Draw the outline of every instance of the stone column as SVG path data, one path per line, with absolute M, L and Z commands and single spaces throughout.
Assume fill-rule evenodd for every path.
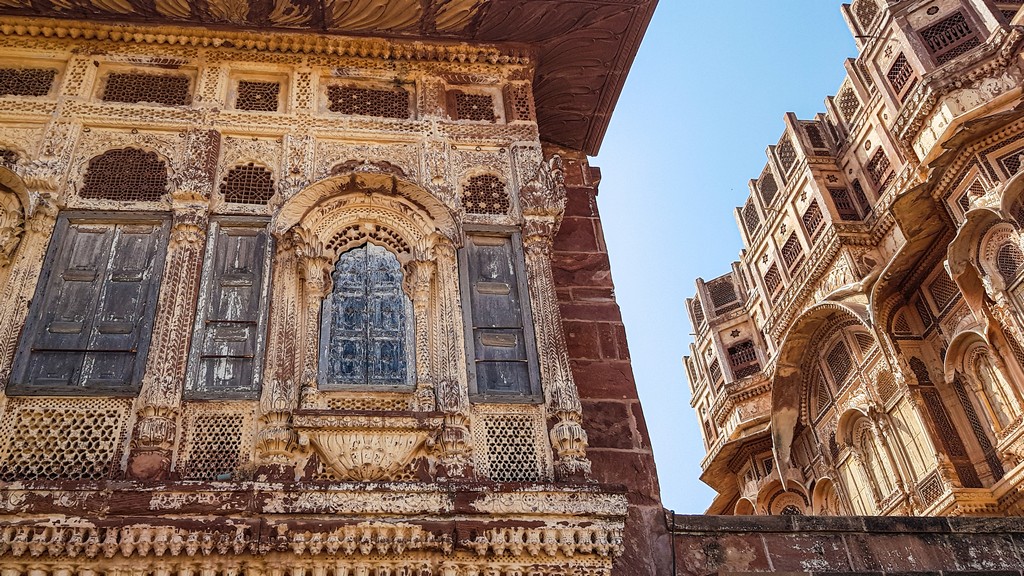
M 256 437 L 257 474 L 266 476 L 270 479 L 287 478 L 294 475 L 287 467 L 292 463 L 291 449 L 294 440 L 290 425 L 291 412 L 295 409 L 297 400 L 296 379 L 298 352 L 296 337 L 298 333 L 298 303 L 299 295 L 298 256 L 294 239 L 289 232 L 277 238 L 271 283 L 272 298 L 270 302 L 269 330 L 266 361 L 260 403 L 260 422 Z
M 472 476 L 472 448 L 470 428 L 470 418 L 463 323 L 459 290 L 459 274 L 455 247 L 451 240 L 435 234 L 433 245 L 435 264 L 434 318 L 432 324 L 434 345 L 432 363 L 433 379 L 437 402 L 436 409 L 445 413 L 441 442 L 441 461 L 450 477 Z
M 555 156 L 540 166 L 534 179 L 524 185 L 520 193 L 524 218 L 523 237 L 528 285 L 538 348 L 542 384 L 549 413 L 556 420 L 549 434 L 556 457 L 555 469 L 558 479 L 579 479 L 589 474 L 591 466 L 586 456 L 587 435 L 582 426 L 582 409 L 571 369 L 551 267 L 551 256 L 553 240 L 564 211 L 566 199 L 561 159 Z
M 196 311 L 208 221 L 208 203 L 202 195 L 188 193 L 175 193 L 172 198 L 173 220 L 145 373 L 136 407 L 138 417 L 131 442 L 127 472 L 129 478 L 140 480 L 165 480 L 170 472 L 171 457 L 181 405 L 181 396 L 186 376 L 189 347 Z
M 300 227 L 295 233 L 295 237 L 299 276 L 301 283 L 300 312 L 298 316 L 301 323 L 296 334 L 299 338 L 300 346 L 299 355 L 301 362 L 299 367 L 300 397 L 300 407 L 310 409 L 326 408 L 323 398 L 319 393 L 317 385 L 319 353 L 320 316 L 323 299 L 330 293 L 332 281 L 331 276 L 332 260 L 326 248 L 316 235 Z
M 417 248 L 412 259 L 404 263 L 404 290 L 412 301 L 414 314 L 415 336 L 415 376 L 416 384 L 414 409 L 420 411 L 434 411 L 436 407 L 435 393 L 431 367 L 431 321 L 430 314 L 431 290 L 435 273 L 435 263 L 432 258 L 433 252 L 429 246 L 422 246 Z

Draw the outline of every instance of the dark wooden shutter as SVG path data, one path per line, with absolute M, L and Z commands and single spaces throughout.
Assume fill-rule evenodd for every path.
M 520 259 L 510 236 L 470 235 L 463 250 L 465 274 L 468 292 L 468 322 L 471 326 L 470 353 L 473 360 L 471 367 L 471 379 L 475 381 L 475 393 L 480 395 L 511 398 L 531 397 L 535 392 L 537 378 L 532 359 L 533 341 L 526 318 L 518 272 Z
M 398 259 L 385 248 L 370 243 L 341 254 L 332 274 L 333 289 L 323 302 L 322 313 L 320 372 L 322 384 L 329 388 L 354 385 L 395 386 L 408 384 L 412 344 L 412 315 L 411 302 L 402 289 L 402 270 Z
M 72 392 L 76 390 L 111 391 L 131 391 L 140 381 L 157 299 L 159 278 L 167 232 L 167 222 L 163 220 L 132 222 L 93 222 L 83 219 L 62 217 L 58 222 L 50 248 L 45 279 L 40 282 L 15 366 L 14 385 L 28 385 L 36 392 Z
M 262 348 L 265 282 L 270 243 L 265 223 L 242 224 L 213 222 L 207 254 L 208 263 L 199 313 L 200 321 L 193 343 L 195 368 L 194 379 L 188 387 L 190 397 L 249 397 L 258 391 L 259 352 Z

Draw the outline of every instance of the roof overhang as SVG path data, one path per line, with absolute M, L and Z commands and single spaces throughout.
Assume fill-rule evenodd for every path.
M 0 15 L 54 18 L 76 21 L 182 26 L 193 25 L 230 30 L 254 32 L 289 31 L 350 36 L 371 36 L 398 39 L 528 46 L 537 58 L 534 92 L 540 136 L 545 141 L 596 156 L 628 72 L 658 0 L 194 0 L 83 0 L 74 3 L 61 0 L 10 0 L 0 4 Z

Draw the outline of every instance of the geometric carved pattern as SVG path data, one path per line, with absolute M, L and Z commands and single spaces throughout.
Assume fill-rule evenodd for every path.
M 183 75 L 171 75 L 132 73 L 111 73 L 107 78 L 101 100 L 108 102 L 133 103 L 155 103 L 174 106 L 184 106 L 190 104 L 191 100 L 190 87 L 190 77 Z
M 237 87 L 237 92 L 235 102 L 235 108 L 241 110 L 276 112 L 278 108 L 278 104 L 280 89 L 280 82 L 239 80 Z
M 784 172 L 788 173 L 795 163 L 797 155 L 793 144 L 791 140 L 788 136 L 784 136 L 776 148 L 776 154 L 782 167 Z
M 853 117 L 860 108 L 860 102 L 853 88 L 847 85 L 838 95 L 836 99 L 837 105 L 841 115 L 846 122 L 850 122 Z
M 496 117 L 494 111 L 494 101 L 492 95 L 482 94 L 469 94 L 462 92 L 454 92 L 455 112 L 455 119 L 462 120 L 496 122 Z
M 508 213 L 510 206 L 510 199 L 504 184 L 498 177 L 491 175 L 473 176 L 463 187 L 462 203 L 467 213 L 474 214 L 503 215 Z
M 995 479 L 999 480 L 1004 476 L 1005 471 L 995 449 L 986 433 L 984 428 L 964 385 L 960 374 L 956 374 L 953 380 L 952 386 L 962 407 L 976 439 L 986 459 L 988 465 Z
M 807 209 L 801 217 L 808 235 L 813 238 L 819 227 L 822 221 L 823 217 L 820 207 L 817 200 L 811 202 Z
M 4 481 L 35 480 L 101 480 L 109 477 L 112 468 L 118 461 L 119 450 L 124 439 L 131 401 L 122 399 L 17 398 L 9 400 L 0 428 L 2 447 L 0 451 L 0 478 Z
M 879 10 L 878 6 L 874 0 L 857 0 L 853 6 L 853 10 L 860 25 L 862 31 L 867 30 L 875 20 L 878 14 Z
M 901 94 L 913 74 L 913 71 L 907 59 L 901 52 L 895 60 L 892 66 L 886 75 L 892 87 L 897 94 Z
M 1022 162 L 1022 156 L 1024 156 L 1024 149 L 1018 148 L 997 158 L 997 160 L 1007 174 L 1011 176 L 1017 173 L 1020 169 Z
M 929 506 L 937 500 L 941 496 L 944 491 L 943 483 L 937 471 L 933 471 L 920 482 L 917 487 L 917 492 L 921 501 L 924 506 Z
M 346 251 L 351 247 L 355 247 L 372 240 L 375 244 L 391 248 L 397 254 L 409 253 L 411 249 L 407 242 L 396 233 L 389 229 L 382 226 L 373 226 L 362 224 L 353 224 L 338 231 L 326 244 L 326 248 L 336 253 Z
M 940 271 L 936 278 L 928 288 L 930 294 L 936 304 L 938 310 L 943 310 L 959 296 L 959 290 L 956 285 L 944 271 Z
M 716 313 L 720 314 L 739 306 L 738 298 L 736 294 L 734 285 L 730 276 L 725 276 L 715 279 L 707 283 L 706 286 Z
M 837 386 L 844 383 L 853 371 L 852 359 L 844 341 L 840 340 L 829 351 L 826 357 L 826 362 L 833 378 Z
M 778 191 L 778 186 L 772 173 L 766 168 L 758 182 L 757 187 L 761 195 L 764 205 L 769 206 Z
M 274 193 L 274 184 L 272 173 L 264 167 L 252 163 L 237 166 L 229 170 L 221 185 L 220 191 L 226 202 L 243 204 L 266 205 Z
M 400 88 L 388 89 L 380 89 L 364 88 L 342 85 L 328 86 L 327 94 L 329 101 L 328 109 L 333 112 L 351 115 L 357 115 L 384 118 L 408 119 L 410 115 L 409 98 L 408 92 Z
M 782 247 L 781 251 L 784 261 L 789 269 L 791 269 L 803 260 L 803 249 L 796 234 L 793 232 Z
M 1018 246 L 1012 241 L 1008 241 L 998 249 L 996 256 L 996 267 L 1008 287 L 1018 276 L 1022 265 L 1024 265 L 1024 254 Z
M 848 189 L 844 188 L 828 188 L 832 201 L 841 220 L 860 220 L 861 216 L 857 206 L 851 197 Z
M 894 318 L 892 326 L 893 334 L 900 335 L 913 335 L 914 333 L 907 321 L 905 313 L 899 312 Z
M 980 41 L 962 12 L 959 11 L 919 32 L 938 64 L 942 64 L 951 60 L 975 47 L 980 46 Z
M 709 371 L 712 382 L 716 383 L 720 381 L 722 377 L 722 373 L 720 365 L 718 360 L 716 357 L 711 363 L 709 367 Z
M 344 410 L 351 411 L 355 410 L 368 411 L 410 411 L 410 395 L 391 396 L 385 397 L 368 395 L 364 392 L 357 396 L 339 396 L 327 395 L 326 400 L 328 407 L 332 410 Z
M 774 263 L 765 274 L 763 279 L 766 291 L 769 296 L 774 296 L 781 285 L 781 276 L 776 265 Z
M 860 349 L 862 356 L 867 354 L 871 350 L 875 343 L 874 338 L 865 332 L 855 332 L 854 335 Z
M 482 476 L 498 482 L 522 482 L 539 481 L 550 477 L 546 448 L 548 444 L 545 423 L 539 406 L 516 406 L 507 404 L 488 407 L 481 405 L 474 407 L 472 419 L 472 432 L 477 472 Z
M 887 403 L 898 393 L 898 388 L 894 377 L 888 372 L 883 372 L 878 379 L 877 386 L 879 394 L 883 403 Z
M 53 69 L 23 68 L 5 68 L 0 70 L 0 96 L 46 96 L 51 89 L 57 70 Z
M 923 298 L 917 298 L 914 303 L 914 305 L 925 329 L 929 328 L 932 324 L 932 316 Z
M 749 199 L 742 210 L 742 217 L 747 230 L 748 235 L 752 235 L 758 228 L 760 224 L 760 219 L 755 206 L 754 205 L 752 199 Z
M 873 182 L 877 185 L 881 183 L 883 178 L 890 168 L 890 162 L 883 149 L 879 146 L 876 152 L 868 163 L 866 168 L 871 177 Z
M 133 148 L 126 148 L 109 151 L 90 159 L 79 196 L 83 198 L 103 199 L 119 201 L 158 201 L 167 189 L 167 172 L 165 164 L 155 153 Z
M 694 298 L 692 305 L 692 314 L 694 323 L 694 327 L 699 328 L 703 326 L 705 322 L 705 317 L 703 309 L 701 304 L 698 299 Z
M 252 411 L 248 409 L 230 411 L 224 405 L 212 405 L 205 407 L 190 403 L 185 409 L 183 439 L 177 468 L 181 478 L 185 480 L 238 480 L 235 476 L 241 466 L 249 460 L 248 451 L 251 447 Z

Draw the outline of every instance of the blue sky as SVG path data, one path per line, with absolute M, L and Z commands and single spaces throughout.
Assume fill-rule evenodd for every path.
M 759 174 L 766 160 L 765 149 L 782 135 L 784 112 L 791 111 L 806 120 L 824 109 L 824 98 L 836 92 L 844 76 L 843 61 L 856 55 L 853 39 L 842 17 L 838 0 L 743 1 L 727 3 L 690 0 L 661 0 L 617 106 L 599 156 L 591 162 L 602 169 L 603 177 L 598 202 L 611 259 L 616 295 L 623 314 L 640 395 L 655 450 L 664 504 L 679 513 L 702 513 L 710 503 L 714 493 L 698 479 L 703 450 L 681 360 L 692 339 L 683 301 L 693 294 L 695 277 L 709 279 L 726 273 L 742 247 L 732 209 L 742 204 L 748 195 L 747 181 Z

